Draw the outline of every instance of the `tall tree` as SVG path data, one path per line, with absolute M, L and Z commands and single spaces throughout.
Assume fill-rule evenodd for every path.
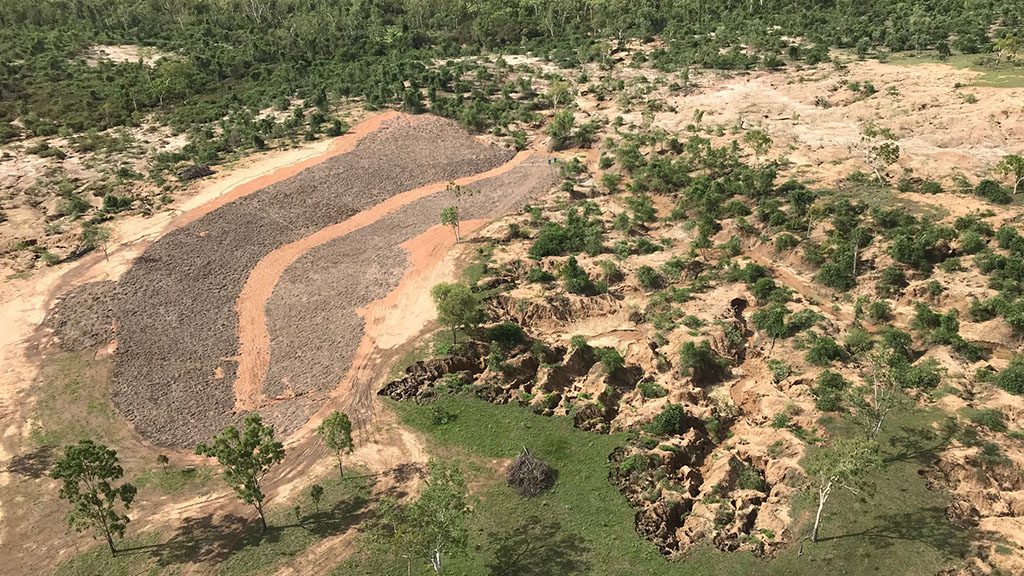
M 80 238 L 83 248 L 91 249 L 100 248 L 103 252 L 105 259 L 109 260 L 107 248 L 110 238 L 110 230 L 103 226 L 92 224 L 87 224 L 83 226 Z
M 450 226 L 455 234 L 457 243 L 461 242 L 461 228 L 460 224 L 461 220 L 460 203 L 461 199 L 472 195 L 476 192 L 475 190 L 459 185 L 454 182 L 449 182 L 445 190 L 452 196 L 452 205 L 443 208 L 440 215 L 441 223 L 444 225 Z
M 1016 154 L 1011 154 L 1003 157 L 996 167 L 999 172 L 1010 177 L 1013 181 L 1013 194 L 1016 194 L 1021 183 L 1024 182 L 1024 157 Z
M 568 109 L 564 109 L 555 113 L 548 128 L 548 133 L 551 138 L 551 142 L 550 146 L 552 150 L 557 151 L 570 147 L 571 143 L 571 133 L 574 126 L 574 116 L 572 111 Z
M 865 379 L 865 385 L 854 388 L 851 394 L 851 403 L 856 410 L 858 419 L 863 421 L 869 438 L 875 438 L 881 430 L 885 419 L 892 411 L 906 404 L 910 400 L 903 392 L 897 379 L 896 368 L 899 362 L 907 362 L 891 349 L 886 348 L 873 354 L 870 360 L 869 371 Z
M 459 209 L 457 205 L 453 205 L 444 208 L 441 212 L 440 217 L 441 224 L 452 228 L 456 238 L 456 244 L 461 242 L 460 224 Z
M 88 440 L 82 440 L 77 444 L 66 447 L 64 454 L 51 471 L 50 476 L 62 482 L 58 497 L 69 502 L 74 507 L 68 517 L 69 524 L 78 531 L 90 528 L 105 539 L 112 555 L 117 553 L 113 537 L 122 538 L 129 520 L 127 514 L 118 512 L 118 501 L 127 512 L 136 496 L 136 489 L 131 483 L 124 483 L 119 486 L 113 484 L 124 476 L 115 450 Z
M 431 294 L 437 308 L 438 322 L 452 330 L 453 344 L 457 343 L 457 330 L 470 328 L 479 324 L 484 320 L 484 312 L 478 298 L 467 285 L 442 283 L 432 287 Z
M 372 530 L 376 540 L 394 553 L 407 559 L 409 575 L 413 559 L 427 560 L 437 575 L 443 575 L 446 556 L 464 550 L 468 542 L 467 518 L 469 511 L 466 504 L 466 489 L 463 475 L 456 465 L 433 459 L 430 463 L 430 474 L 420 497 L 414 504 L 402 505 L 392 499 L 384 500 L 378 511 L 378 518 Z
M 895 133 L 890 129 L 879 126 L 870 121 L 862 129 L 861 143 L 864 149 L 865 161 L 872 168 L 880 184 L 886 182 L 884 171 L 891 165 L 897 162 L 901 154 L 900 147 L 896 142 L 897 138 Z
M 835 491 L 845 489 L 858 496 L 866 486 L 865 477 L 869 471 L 880 463 L 877 444 L 869 439 L 838 439 L 832 445 L 812 454 L 804 469 L 814 481 L 817 491 L 818 505 L 811 538 L 812 542 L 817 542 L 823 510 L 830 497 Z
M 326 446 L 334 452 L 338 461 L 339 477 L 344 478 L 343 463 L 343 454 L 350 454 L 354 449 L 354 443 L 352 435 L 352 425 L 349 417 L 345 414 L 335 410 L 317 427 L 317 432 Z
M 263 424 L 261 416 L 255 412 L 245 417 L 241 432 L 234 426 L 228 426 L 212 439 L 210 444 L 202 443 L 197 446 L 196 453 L 204 456 L 215 457 L 224 469 L 223 475 L 225 480 L 243 502 L 254 506 L 258 514 L 263 530 L 268 529 L 263 507 L 264 495 L 260 487 L 260 482 L 272 466 L 282 460 L 285 453 L 283 444 L 275 439 L 273 427 Z

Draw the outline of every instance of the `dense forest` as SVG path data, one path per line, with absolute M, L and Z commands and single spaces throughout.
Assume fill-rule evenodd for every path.
M 830 47 L 856 48 L 858 52 L 933 49 L 971 53 L 987 52 L 1024 25 L 1024 2 L 989 0 L 860 1 L 730 0 L 649 0 L 642 2 L 564 0 L 538 1 L 356 0 L 329 3 L 319 0 L 189 0 L 132 2 L 125 0 L 9 0 L 0 5 L 0 141 L 28 133 L 38 135 L 135 125 L 153 111 L 178 130 L 216 121 L 241 108 L 261 109 L 292 95 L 319 100 L 361 96 L 369 106 L 401 105 L 418 108 L 420 89 L 443 89 L 452 75 L 424 65 L 438 58 L 475 54 L 483 50 L 530 50 L 563 64 L 608 58 L 607 46 L 597 40 L 658 37 L 666 42 L 653 56 L 655 66 L 674 71 L 690 65 L 727 69 L 782 66 L 789 60 L 821 61 Z M 136 44 L 168 54 L 149 67 L 140 62 L 86 62 L 87 49 L 98 44 Z M 501 113 L 475 127 L 501 124 Z

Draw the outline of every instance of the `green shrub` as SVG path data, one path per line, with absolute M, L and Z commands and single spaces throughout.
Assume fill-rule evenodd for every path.
M 1012 360 L 1009 366 L 995 375 L 994 382 L 1003 389 L 1011 393 L 1019 395 L 1024 395 L 1024 354 L 1017 354 Z
M 641 287 L 648 290 L 653 290 L 659 288 L 663 285 L 663 277 L 653 268 L 647 265 L 639 267 L 636 271 L 637 280 Z
M 634 454 L 625 458 L 619 463 L 618 470 L 620 475 L 627 476 L 637 473 L 641 473 L 649 469 L 653 464 L 651 460 L 647 455 L 641 454 Z
M 867 310 L 867 316 L 872 322 L 877 323 L 888 321 L 892 318 L 892 311 L 890 306 L 886 300 L 876 300 L 868 305 Z
M 570 256 L 566 262 L 560 267 L 559 274 L 567 291 L 571 293 L 585 295 L 590 295 L 597 292 L 596 286 L 586 272 L 578 263 L 574 256 Z
M 830 363 L 843 357 L 843 352 L 841 347 L 833 339 L 826 336 L 819 336 L 814 339 L 807 351 L 804 358 L 811 364 L 819 366 L 828 366 Z
M 452 422 L 456 419 L 457 415 L 443 406 L 436 405 L 431 408 L 431 421 L 434 426 L 441 426 Z
M 613 262 L 609 260 L 603 260 L 597 263 L 602 271 L 602 280 L 609 284 L 614 284 L 620 282 L 624 279 L 624 275 L 621 269 Z
M 581 215 L 577 209 L 571 207 L 567 212 L 565 223 L 561 224 L 550 222 L 542 227 L 528 253 L 531 258 L 538 259 L 548 256 L 554 256 L 580 253 L 585 252 L 592 255 L 600 253 L 603 249 L 602 243 L 603 227 L 600 221 L 585 215 Z
M 1008 428 L 1007 426 L 1005 414 L 1001 411 L 997 409 L 982 409 L 978 410 L 968 410 L 966 413 L 967 418 L 973 423 L 995 432 L 1006 432 Z
M 606 374 L 611 374 L 621 369 L 625 366 L 625 360 L 621 354 L 614 348 L 602 348 L 595 348 L 595 352 L 599 360 L 603 367 Z
M 867 352 L 874 346 L 874 342 L 870 333 L 862 329 L 854 327 L 849 330 L 844 338 L 844 345 L 851 354 L 858 355 Z
M 1013 199 L 1011 193 L 996 181 L 988 179 L 979 182 L 974 189 L 974 194 L 979 197 L 996 204 L 1009 204 Z
M 554 281 L 556 277 L 539 266 L 535 266 L 530 268 L 527 274 L 526 278 L 528 282 L 543 283 Z
M 748 465 L 742 465 L 739 470 L 737 481 L 737 487 L 746 490 L 754 490 L 764 492 L 767 488 L 767 484 L 761 473 L 755 467 Z
M 788 233 L 781 233 L 774 239 L 774 248 L 776 252 L 786 252 L 796 247 L 800 243 L 797 237 Z
M 901 268 L 895 266 L 891 266 L 882 270 L 880 277 L 876 285 L 876 290 L 879 296 L 886 297 L 891 297 L 899 294 L 907 284 L 905 274 Z
M 644 427 L 645 431 L 653 435 L 662 436 L 682 434 L 686 432 L 690 427 L 687 422 L 687 416 L 682 405 L 669 403 L 665 405 L 660 413 L 655 416 L 653 420 Z
M 773 380 L 776 384 L 781 382 L 787 378 L 792 374 L 792 370 L 788 364 L 780 360 L 774 359 L 768 359 L 767 365 L 772 375 Z
M 814 326 L 824 318 L 821 314 L 809 308 L 804 308 L 790 315 L 786 325 L 787 333 L 793 335 L 806 330 Z
M 667 391 L 661 386 L 655 382 L 645 380 L 638 383 L 637 387 L 639 390 L 642 397 L 648 399 L 660 398 L 667 395 Z
M 938 387 L 942 379 L 942 372 L 937 360 L 930 358 L 915 364 L 910 364 L 904 361 L 893 367 L 893 376 L 896 382 L 901 388 L 906 389 L 932 390 Z
M 590 348 L 585 337 L 581 335 L 573 335 L 570 339 L 570 346 L 575 349 L 586 349 Z
M 691 341 L 684 342 L 680 347 L 679 353 L 680 365 L 683 374 L 691 376 L 694 382 L 698 385 L 713 383 L 722 379 L 726 374 L 726 362 L 713 351 L 705 339 L 698 344 Z
M 849 386 L 849 382 L 839 374 L 826 369 L 825 371 L 820 374 L 812 391 L 815 398 L 815 405 L 817 409 L 826 412 L 832 412 L 839 411 L 842 407 L 842 399 L 845 392 Z
M 506 347 L 511 347 L 526 341 L 526 335 L 522 327 L 514 322 L 509 321 L 505 321 L 487 329 L 485 336 L 485 341 L 496 342 Z

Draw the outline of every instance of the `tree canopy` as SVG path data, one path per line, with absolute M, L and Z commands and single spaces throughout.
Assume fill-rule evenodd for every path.
M 129 519 L 126 514 L 118 511 L 119 505 L 126 510 L 131 506 L 136 494 L 136 487 L 129 483 L 114 484 L 125 475 L 114 450 L 90 440 L 82 440 L 77 444 L 68 446 L 50 473 L 51 477 L 61 482 L 59 497 L 73 506 L 68 518 L 69 524 L 79 531 L 90 528 L 105 539 L 112 555 L 117 552 L 113 537 L 123 537 Z
M 211 442 L 198 444 L 196 454 L 216 458 L 223 468 L 223 477 L 244 503 L 254 506 L 258 514 L 263 529 L 268 528 L 263 508 L 264 495 L 259 483 L 273 465 L 279 463 L 284 457 L 285 451 L 282 443 L 274 439 L 274 428 L 264 424 L 261 417 L 257 412 L 246 416 L 241 430 L 233 426 L 229 426 L 213 438 Z

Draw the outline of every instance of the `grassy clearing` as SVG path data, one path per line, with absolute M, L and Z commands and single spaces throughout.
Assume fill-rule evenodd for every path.
M 42 368 L 41 379 L 42 384 L 34 391 L 37 398 L 32 420 L 31 440 L 39 446 L 57 448 L 86 438 L 110 444 L 127 436 L 126 427 L 110 401 L 110 388 L 112 364 L 109 358 L 95 358 L 92 352 L 56 353 L 47 358 Z
M 451 573 L 469 575 L 502 574 L 672 575 L 805 574 L 817 576 L 824 571 L 840 574 L 894 573 L 903 575 L 932 574 L 957 563 L 969 540 L 945 521 L 946 496 L 928 490 L 917 470 L 943 442 L 931 432 L 932 413 L 912 413 L 891 421 L 892 433 L 883 438 L 888 466 L 874 475 L 875 493 L 865 502 L 845 493 L 834 497 L 823 524 L 822 541 L 815 545 L 794 545 L 772 560 L 760 560 L 747 553 L 725 554 L 712 549 L 697 550 L 681 561 L 669 562 L 633 530 L 633 510 L 607 479 L 607 455 L 628 438 L 623 434 L 600 436 L 573 429 L 570 419 L 541 417 L 515 406 L 495 406 L 473 398 L 442 396 L 435 405 L 394 404 L 404 423 L 428 435 L 434 455 L 460 460 L 473 490 L 470 553 L 450 560 Z M 498 467 L 525 446 L 559 471 L 558 483 L 554 489 L 535 499 L 520 499 L 505 486 Z M 366 554 L 337 567 L 335 575 L 405 574 L 405 565 Z M 794 506 L 798 534 L 810 532 L 806 520 L 814 501 L 801 497 Z M 458 415 L 449 425 L 433 426 L 432 409 L 437 405 Z M 418 574 L 427 574 L 428 567 L 421 565 Z
M 829 193 L 830 198 L 841 199 L 862 203 L 871 208 L 891 208 L 895 206 L 902 206 L 916 216 L 931 218 L 939 220 L 949 215 L 948 210 L 936 204 L 930 204 L 918 202 L 905 198 L 893 187 L 877 183 L 872 176 L 867 182 L 845 182 L 843 186 Z
M 133 482 L 139 490 L 150 489 L 169 495 L 181 494 L 187 491 L 194 492 L 205 491 L 212 483 L 215 477 L 215 473 L 211 468 L 179 467 L 168 466 L 147 471 L 136 476 Z
M 182 522 L 173 533 L 147 533 L 127 539 L 119 547 L 123 550 L 117 556 L 111 557 L 104 544 L 99 544 L 59 565 L 55 573 L 59 576 L 98 575 L 165 575 L 178 574 L 189 565 L 195 565 L 199 573 L 232 576 L 263 575 L 282 567 L 319 540 L 342 533 L 361 522 L 374 480 L 362 470 L 352 469 L 343 482 L 332 476 L 321 481 L 324 493 L 318 510 L 305 492 L 300 501 L 291 506 L 280 506 L 272 509 L 268 517 L 271 526 L 265 533 L 261 531 L 254 514 L 246 516 L 226 515 L 215 520 L 209 517 L 191 518 Z
M 149 534 L 144 536 L 125 539 L 118 546 L 123 551 L 113 558 L 104 544 L 95 546 L 61 563 L 54 572 L 54 576 L 76 576 L 93 575 L 116 576 L 155 576 L 172 573 L 165 570 L 160 566 L 154 564 L 147 551 L 160 544 L 160 536 L 155 534 Z
M 889 63 L 900 65 L 945 64 L 960 69 L 966 69 L 978 72 L 981 74 L 970 82 L 969 86 L 1004 88 L 1019 88 L 1024 87 L 1024 66 L 1015 66 L 1008 64 L 990 63 L 985 60 L 991 56 L 982 57 L 982 55 L 960 54 L 953 55 L 943 60 L 935 52 L 923 52 L 898 55 L 890 58 Z

